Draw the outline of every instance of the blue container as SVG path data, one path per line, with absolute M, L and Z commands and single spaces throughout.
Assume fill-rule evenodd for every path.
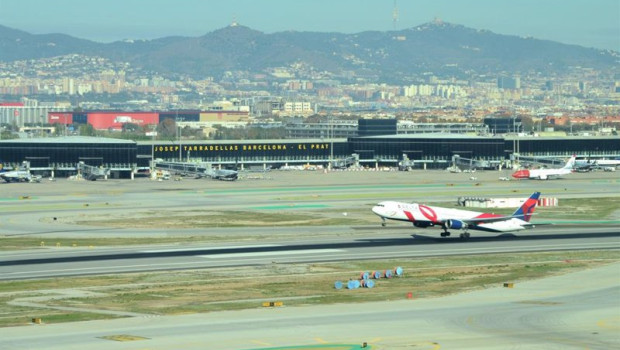
M 365 287 L 368 288 L 373 288 L 375 283 L 373 280 L 367 280 L 365 283 Z
M 358 282 L 359 284 L 359 281 L 351 280 L 349 280 L 347 284 L 347 288 L 349 289 L 353 289 L 358 288 L 355 286 L 355 282 Z
M 342 289 L 343 285 L 341 281 L 336 281 L 334 284 L 335 289 Z
M 396 266 L 395 271 L 396 276 L 402 276 L 403 272 L 403 271 L 402 267 L 397 267 Z

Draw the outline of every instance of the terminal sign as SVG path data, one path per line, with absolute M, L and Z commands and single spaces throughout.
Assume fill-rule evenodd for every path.
M 330 149 L 330 143 L 299 143 L 297 144 L 254 144 L 232 145 L 180 145 L 169 145 L 163 146 L 161 145 L 155 146 L 155 151 L 160 152 L 178 152 L 180 148 L 184 151 L 197 152 L 233 152 L 240 153 L 260 151 L 273 151 L 277 152 L 298 151 L 324 151 Z

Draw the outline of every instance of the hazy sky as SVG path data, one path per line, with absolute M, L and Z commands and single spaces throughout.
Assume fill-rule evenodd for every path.
M 126 39 L 151 39 L 174 35 L 200 36 L 228 25 L 234 20 L 253 29 L 268 33 L 290 30 L 353 33 L 371 30 L 385 31 L 394 30 L 393 15 L 395 2 L 398 10 L 396 29 L 410 28 L 430 21 L 437 17 L 445 21 L 477 29 L 487 29 L 499 34 L 527 36 L 590 47 L 620 50 L 620 0 L 395 0 L 300 0 L 54 0 L 0 0 L 0 25 L 22 30 L 35 34 L 50 33 L 63 33 L 81 38 L 104 42 Z

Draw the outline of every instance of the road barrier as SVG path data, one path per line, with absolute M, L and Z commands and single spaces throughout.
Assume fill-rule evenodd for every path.
M 279 307 L 283 306 L 283 302 L 263 302 L 262 305 L 264 307 Z
M 392 276 L 402 277 L 404 272 L 403 268 L 397 265 L 393 270 L 387 269 L 382 271 L 376 270 L 371 273 L 367 272 L 360 272 L 359 279 L 352 279 L 347 282 L 346 289 L 357 289 L 361 287 L 369 288 L 373 288 L 376 282 L 373 280 L 377 280 L 383 277 L 388 279 L 394 277 Z M 334 281 L 334 288 L 338 290 L 343 289 L 343 283 L 340 281 Z

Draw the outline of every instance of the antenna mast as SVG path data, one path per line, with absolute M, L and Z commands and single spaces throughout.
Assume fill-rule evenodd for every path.
M 398 19 L 398 13 L 397 2 L 398 1 L 394 0 L 394 4 L 392 16 L 393 18 L 393 29 L 396 30 L 396 27 Z

